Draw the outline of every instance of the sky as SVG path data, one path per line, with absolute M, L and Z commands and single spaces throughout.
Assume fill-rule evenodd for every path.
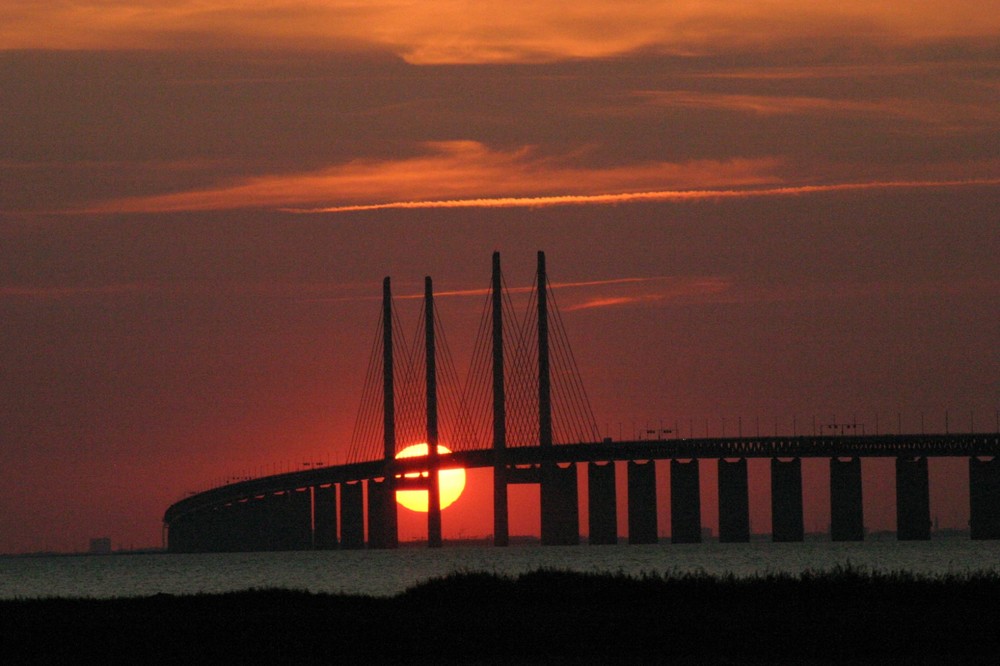
M 177 499 L 238 477 L 346 461 L 386 275 L 398 297 L 421 293 L 424 275 L 434 277 L 441 317 L 460 372 L 468 364 L 494 251 L 500 251 L 508 286 L 531 286 L 536 251 L 546 251 L 549 275 L 601 434 L 619 438 L 665 422 L 693 435 L 743 428 L 787 432 L 851 420 L 871 431 L 998 430 L 1000 381 L 1000 12 L 973 0 L 615 2 L 297 1 L 156 0 L 6 1 L 0 7 L 0 552 L 86 549 L 89 538 L 108 536 L 118 548 L 160 546 L 163 511 Z M 964 460 L 931 460 L 931 511 L 942 527 L 964 527 L 968 520 L 967 469 Z M 445 537 L 488 535 L 488 480 L 470 473 L 467 494 L 443 514 Z M 894 529 L 892 461 L 865 460 L 866 523 L 870 529 Z M 806 528 L 824 530 L 829 520 L 825 461 L 805 464 Z M 755 531 L 767 531 L 770 518 L 766 461 L 751 461 L 751 517 Z M 512 532 L 538 531 L 537 488 L 512 489 Z M 703 523 L 715 526 L 714 463 L 703 464 Z M 400 318 L 416 327 L 419 300 L 399 298 Z M 404 515 L 404 539 L 419 536 L 420 525 Z M 669 512 L 661 501 L 660 532 L 669 533 Z

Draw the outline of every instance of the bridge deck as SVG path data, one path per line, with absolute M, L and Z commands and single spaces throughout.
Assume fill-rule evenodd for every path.
M 566 444 L 545 447 L 512 447 L 504 450 L 504 463 L 511 465 L 536 465 L 544 462 L 575 463 L 598 461 L 713 458 L 904 457 L 987 457 L 1000 455 L 1000 433 L 953 434 L 743 437 L 731 438 L 687 438 Z M 218 487 L 190 496 L 170 506 L 163 517 L 167 523 L 190 511 L 269 493 L 304 487 L 355 481 L 420 470 L 426 466 L 422 458 L 395 459 L 389 469 L 383 460 L 318 468 L 263 477 Z M 458 451 L 441 457 L 442 467 L 453 465 L 469 468 L 490 467 L 497 461 L 493 449 L 470 451 Z

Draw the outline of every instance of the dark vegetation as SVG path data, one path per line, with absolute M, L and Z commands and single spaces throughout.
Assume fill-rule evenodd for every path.
M 79 663 L 95 658 L 107 663 L 341 663 L 355 659 L 370 663 L 802 663 L 995 664 L 1000 653 L 1000 576 L 989 574 L 925 577 L 901 573 L 871 573 L 847 567 L 824 573 L 764 576 L 747 579 L 693 575 L 628 577 L 617 575 L 539 571 L 512 578 L 482 573 L 461 573 L 423 583 L 393 598 L 328 595 L 285 590 L 258 590 L 216 595 L 170 596 L 104 600 L 70 599 L 0 601 L 0 663 Z

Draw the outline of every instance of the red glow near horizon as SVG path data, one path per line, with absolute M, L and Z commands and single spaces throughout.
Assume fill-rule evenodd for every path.
M 877 432 L 926 432 L 1000 430 L 1000 261 L 1000 155 L 996 149 L 1000 128 L 1000 13 L 972 0 L 741 3 L 685 0 L 669 3 L 399 2 L 179 0 L 45 2 L 9 0 L 0 4 L 0 348 L 0 553 L 85 550 L 90 538 L 108 536 L 117 548 L 160 546 L 164 509 L 180 498 L 238 478 L 349 461 L 382 279 L 391 275 L 406 337 L 425 276 L 432 275 L 458 378 L 471 366 L 492 251 L 499 251 L 515 311 L 529 306 L 535 251 L 547 251 L 559 310 L 599 431 L 618 440 L 644 422 L 677 422 L 686 436 L 708 436 L 759 416 L 762 430 L 801 433 L 804 420 L 855 414 Z M 444 538 L 485 538 L 493 531 L 490 469 L 471 469 L 442 522 Z M 930 461 L 932 517 L 944 528 L 965 528 L 969 518 L 968 469 L 958 459 Z M 865 461 L 865 525 L 875 532 L 895 526 L 893 470 L 880 460 Z M 823 463 L 803 465 L 808 530 L 826 527 L 829 482 Z M 510 535 L 538 534 L 537 487 L 511 488 Z M 768 467 L 750 462 L 753 531 L 770 527 Z M 703 465 L 703 524 L 716 526 L 715 464 Z M 401 539 L 426 535 L 426 513 L 398 510 Z M 669 475 L 660 464 L 660 534 L 670 534 Z M 581 485 L 581 532 L 586 530 L 586 484 Z

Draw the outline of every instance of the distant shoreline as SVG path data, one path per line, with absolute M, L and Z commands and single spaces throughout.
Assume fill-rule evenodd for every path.
M 394 597 L 318 594 L 288 590 L 256 590 L 231 593 L 108 599 L 33 599 L 0 601 L 0 649 L 5 663 L 65 660 L 78 661 L 84 656 L 156 662 L 200 661 L 269 663 L 327 663 L 347 656 L 377 663 L 593 663 L 629 659 L 645 662 L 669 660 L 675 663 L 993 663 L 1000 652 L 1000 575 L 988 573 L 923 575 L 839 567 L 831 571 L 765 575 L 746 578 L 685 574 L 639 576 L 540 571 L 510 577 L 484 573 L 459 573 L 421 583 Z

